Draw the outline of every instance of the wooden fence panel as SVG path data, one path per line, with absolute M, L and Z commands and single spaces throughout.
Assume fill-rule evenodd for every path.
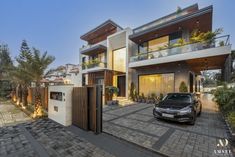
M 88 92 L 86 87 L 74 87 L 73 89 L 72 106 L 72 124 L 73 124 L 83 129 L 88 130 L 88 98 L 87 100 L 88 95 L 87 94 Z

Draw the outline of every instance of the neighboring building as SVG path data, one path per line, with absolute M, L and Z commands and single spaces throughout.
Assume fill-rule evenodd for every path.
M 71 64 L 67 64 L 64 66 L 60 66 L 55 69 L 50 70 L 44 77 L 44 79 L 40 82 L 45 83 L 47 83 L 51 85 L 58 84 L 75 84 L 73 85 L 78 86 L 80 81 L 79 78 L 79 66 L 77 65 Z
M 223 78 L 227 82 L 231 77 L 231 45 L 229 42 L 229 36 L 218 37 L 212 42 L 204 42 L 190 43 L 190 37 L 192 32 L 197 29 L 201 32 L 205 32 L 212 31 L 212 23 L 213 7 L 211 6 L 199 9 L 197 4 L 184 8 L 173 13 L 131 30 L 131 28 L 123 29 L 112 21 L 109 20 L 80 37 L 87 42 L 89 46 L 83 46 L 80 50 L 80 76 L 83 81 L 80 86 L 84 85 L 101 84 L 105 86 L 110 85 L 116 86 L 120 89 L 119 96 L 123 96 L 128 97 L 128 93 L 131 82 L 133 82 L 139 94 L 143 93 L 146 96 L 154 93 L 159 95 L 161 93 L 165 94 L 169 92 L 179 92 L 179 87 L 182 81 L 185 82 L 190 92 L 196 92 L 201 90 L 201 71 L 215 69 L 221 69 Z M 183 39 L 184 43 L 179 43 Z M 171 45 L 166 47 L 165 45 Z

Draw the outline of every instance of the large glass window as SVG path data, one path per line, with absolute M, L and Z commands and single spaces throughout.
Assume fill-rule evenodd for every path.
M 126 48 L 120 48 L 122 49 L 114 50 L 113 53 L 113 70 L 121 72 L 125 72 L 126 70 Z
M 169 38 L 168 36 L 163 36 L 165 37 L 162 37 L 148 41 L 148 51 L 150 52 L 159 50 L 159 48 L 164 46 L 168 44 Z
M 144 93 L 145 96 L 152 95 L 150 94 L 154 93 L 158 95 L 161 93 L 165 95 L 166 94 L 172 92 L 174 92 L 174 74 L 172 73 L 168 73 L 170 74 L 161 74 L 145 75 L 139 76 L 139 94 Z

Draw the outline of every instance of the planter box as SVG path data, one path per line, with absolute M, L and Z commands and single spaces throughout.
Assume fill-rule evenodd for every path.
M 113 100 L 111 101 L 107 101 L 107 105 L 111 106 L 112 105 L 118 105 L 119 103 L 119 101 L 117 100 Z

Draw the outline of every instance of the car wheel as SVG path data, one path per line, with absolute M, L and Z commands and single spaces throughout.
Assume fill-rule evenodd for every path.
M 196 120 L 196 112 L 194 112 L 193 118 L 189 123 L 190 125 L 194 125 Z

